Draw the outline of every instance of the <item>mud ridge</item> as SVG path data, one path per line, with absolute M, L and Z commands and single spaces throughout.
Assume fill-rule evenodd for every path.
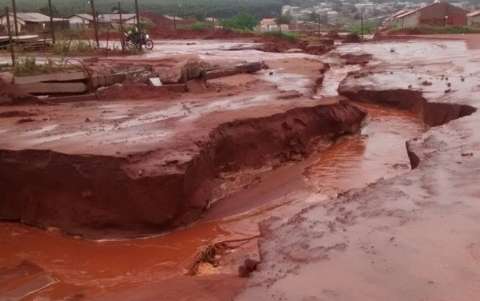
M 319 139 L 332 140 L 339 136 L 357 132 L 367 113 L 345 102 L 334 104 L 292 109 L 286 112 L 266 117 L 228 122 L 217 127 L 202 141 L 197 142 L 198 152 L 185 165 L 172 160 L 167 166 L 159 166 L 155 174 L 143 174 L 132 167 L 142 158 L 142 154 L 135 154 L 135 161 L 130 157 L 122 157 L 91 155 L 71 155 L 48 150 L 0 150 L 0 220 L 16 221 L 43 228 L 57 227 L 70 234 L 78 234 L 93 238 L 106 237 L 123 233 L 128 236 L 163 231 L 197 220 L 208 207 L 213 187 L 218 174 L 222 171 L 238 170 L 247 167 L 260 167 L 271 162 L 282 162 L 308 155 L 312 150 L 312 145 Z
M 387 106 L 409 111 L 415 114 L 427 125 L 433 127 L 443 125 L 453 120 L 468 116 L 476 112 L 476 108 L 472 106 L 462 104 L 429 102 L 423 97 L 423 93 L 420 91 L 404 89 L 380 90 L 370 90 L 343 88 L 341 86 L 338 93 L 353 101 L 373 103 Z M 417 168 L 421 161 L 420 157 L 417 153 L 415 140 L 406 142 L 406 148 L 412 169 Z
M 380 90 L 372 90 L 352 89 L 348 88 L 344 89 L 340 85 L 339 93 L 353 101 L 373 103 L 381 105 L 384 105 L 398 109 L 405 110 L 415 113 L 426 124 L 430 126 L 439 126 L 447 123 L 453 120 L 473 114 L 478 109 L 468 105 L 448 103 L 429 102 L 423 97 L 423 93 L 420 91 L 404 89 Z

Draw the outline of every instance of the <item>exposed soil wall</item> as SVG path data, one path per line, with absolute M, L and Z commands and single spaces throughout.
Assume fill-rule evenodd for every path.
M 342 84 L 339 90 L 339 94 L 345 96 L 354 101 L 374 103 L 410 111 L 416 114 L 429 126 L 438 126 L 459 118 L 470 115 L 476 111 L 474 107 L 467 105 L 447 103 L 428 102 L 422 95 L 422 91 L 403 89 L 381 90 L 369 90 L 342 88 Z
M 159 176 L 132 175 L 129 158 L 89 155 L 69 155 L 47 150 L 0 150 L 0 219 L 18 221 L 28 224 L 43 227 L 55 226 L 73 234 L 104 236 L 111 230 L 121 230 L 139 232 L 164 230 L 196 220 L 208 205 L 215 177 L 221 170 L 235 170 L 247 167 L 260 167 L 273 160 L 284 161 L 299 156 L 306 156 L 311 150 L 313 141 L 320 138 L 327 139 L 357 131 L 366 114 L 352 105 L 342 102 L 336 104 L 294 109 L 284 113 L 262 118 L 234 121 L 221 125 L 212 131 L 207 141 L 202 142 L 199 153 L 187 164 L 158 172 Z M 137 154 L 136 159 L 141 158 L 141 154 Z
M 381 90 L 370 90 L 358 88 L 350 88 L 341 85 L 339 89 L 339 93 L 354 101 L 375 103 L 413 112 L 428 126 L 439 126 L 447 123 L 453 120 L 471 115 L 478 110 L 476 108 L 468 105 L 449 103 L 428 102 L 422 95 L 421 91 L 403 89 Z M 421 164 L 421 157 L 416 150 L 417 146 L 415 140 L 406 142 L 406 149 L 410 162 L 411 168 L 415 169 Z

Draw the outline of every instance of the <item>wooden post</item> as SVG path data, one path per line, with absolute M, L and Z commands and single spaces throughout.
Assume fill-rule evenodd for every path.
M 364 36 L 364 20 L 363 9 L 361 12 L 361 39 L 363 42 Z
M 97 48 L 100 48 L 99 38 L 98 34 L 98 30 L 97 17 L 95 7 L 94 0 L 89 0 L 90 2 L 91 8 L 91 12 L 93 17 L 93 21 L 94 31 Z
M 135 4 L 136 18 L 137 28 L 140 32 L 140 20 L 139 5 L 138 0 L 135 0 Z
M 48 0 L 48 4 L 50 19 L 50 27 L 52 42 L 54 45 L 56 42 L 55 31 L 53 17 L 53 13 L 51 0 Z
M 135 0 L 135 4 L 136 18 L 137 34 L 138 36 L 142 35 L 142 32 L 140 26 L 140 18 L 139 7 L 138 0 Z M 142 48 L 142 44 L 140 41 L 137 46 L 140 51 Z
M 120 39 L 122 51 L 123 53 L 125 50 L 125 44 L 124 33 L 123 22 L 122 11 L 121 4 L 119 1 L 118 6 L 119 13 L 120 31 Z
M 16 0 L 12 0 L 12 6 L 14 21 L 15 36 L 17 36 L 19 35 L 18 24 L 17 17 L 16 4 Z
M 7 7 L 6 6 L 5 11 L 7 18 L 7 31 L 9 39 L 9 46 L 11 54 L 12 64 L 15 68 L 16 63 L 15 52 L 13 44 L 13 41 L 11 27 L 10 21 L 9 8 Z

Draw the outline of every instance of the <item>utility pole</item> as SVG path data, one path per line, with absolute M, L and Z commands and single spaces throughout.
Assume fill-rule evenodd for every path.
M 361 12 L 361 39 L 363 42 L 364 36 L 364 20 L 363 9 Z
M 139 5 L 138 0 L 135 0 L 135 4 L 136 18 L 137 24 L 137 28 L 140 32 L 140 18 Z
M 12 6 L 14 21 L 15 36 L 17 36 L 17 38 L 19 34 L 17 18 L 16 4 L 16 0 L 12 0 Z
M 120 37 L 122 52 L 126 51 L 125 50 L 125 44 L 124 33 L 123 22 L 122 11 L 121 4 L 119 1 L 118 4 L 119 15 L 120 29 Z
M 7 7 L 5 7 L 5 11 L 7 18 L 7 31 L 9 39 L 9 46 L 11 54 L 12 64 L 15 68 L 16 62 L 15 53 L 13 44 L 13 40 L 12 36 L 10 20 L 9 12 L 9 8 Z
M 98 30 L 97 17 L 95 7 L 94 0 L 89 0 L 90 2 L 91 7 L 91 11 L 93 18 L 94 31 L 97 48 L 100 48 L 99 38 L 98 34 Z
M 56 43 L 55 30 L 54 28 L 53 13 L 51 0 L 48 0 L 48 4 L 50 19 L 50 27 L 52 42 L 54 44 Z
M 138 36 L 139 36 L 143 35 L 142 31 L 140 27 L 140 18 L 139 7 L 138 0 L 135 0 L 136 19 L 137 23 L 137 32 Z M 142 43 L 138 43 L 137 47 L 140 51 L 142 48 Z

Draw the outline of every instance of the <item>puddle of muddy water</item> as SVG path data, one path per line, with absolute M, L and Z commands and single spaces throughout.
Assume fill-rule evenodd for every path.
M 410 113 L 387 109 L 370 105 L 362 105 L 361 107 L 369 112 L 366 123 L 359 135 L 344 137 L 328 149 L 311 158 L 309 165 L 305 170 L 304 174 L 307 178 L 310 185 L 322 193 L 332 196 L 346 189 L 361 188 L 382 178 L 393 177 L 411 169 L 405 146 L 406 141 L 421 135 L 426 129 L 423 123 Z

